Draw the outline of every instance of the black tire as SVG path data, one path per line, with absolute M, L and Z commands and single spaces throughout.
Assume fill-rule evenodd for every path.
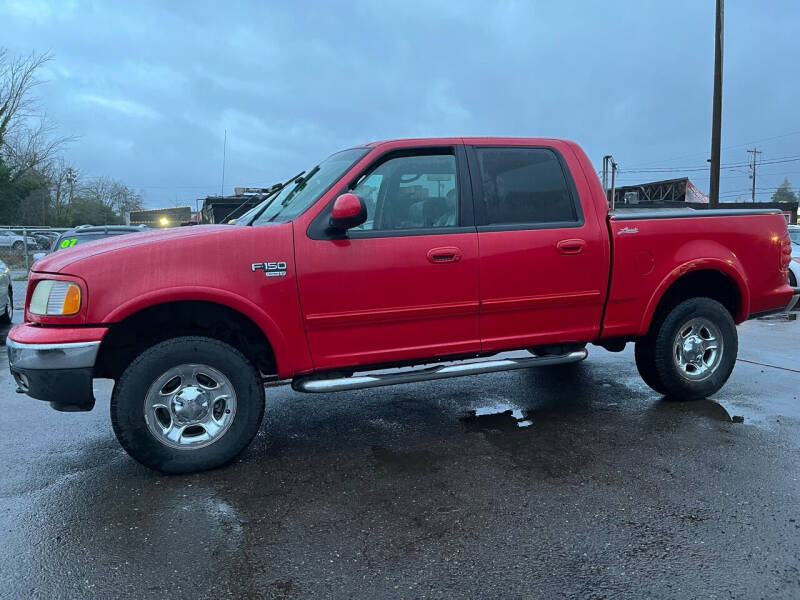
M 789 274 L 789 285 L 792 287 L 797 287 L 798 283 L 796 278 L 793 272 L 790 269 Z
M 655 359 L 653 353 L 654 342 L 648 337 L 640 340 L 635 343 L 635 349 L 634 353 L 637 369 L 643 381 L 652 389 L 661 395 L 666 394 L 666 390 L 660 378 L 655 365 Z
M 718 391 L 728 379 L 734 367 L 738 351 L 738 338 L 736 327 L 730 314 L 724 306 L 711 298 L 694 298 L 685 301 L 674 307 L 647 337 L 641 343 L 647 347 L 641 350 L 647 363 L 647 352 L 652 353 L 654 372 L 648 373 L 655 376 L 653 380 L 669 398 L 679 400 L 696 400 L 708 397 Z M 708 329 L 717 329 L 713 338 L 717 339 L 718 355 L 707 367 L 707 373 L 702 373 L 693 365 L 687 365 L 695 371 L 691 373 L 686 369 L 682 369 L 677 358 L 680 353 L 676 344 L 678 335 L 687 331 L 690 323 L 707 323 L 706 334 L 710 335 Z
M 7 305 L 2 308 L 2 313 L 0 313 L 0 324 L 11 324 L 13 316 L 13 292 L 10 286 L 7 293 Z
M 211 469 L 224 465 L 234 458 L 247 446 L 258 431 L 263 417 L 265 402 L 264 387 L 257 369 L 241 352 L 226 343 L 210 338 L 193 336 L 176 338 L 159 343 L 144 351 L 126 368 L 114 387 L 110 405 L 112 425 L 117 438 L 128 454 L 143 465 L 165 473 L 189 473 Z M 169 369 L 178 365 L 198 363 L 212 367 L 227 377 L 236 395 L 236 408 L 229 428 L 210 444 L 199 448 L 181 449 L 168 446 L 151 433 L 145 418 L 145 400 L 151 385 Z
M 20 241 L 16 241 L 12 243 L 12 248 L 17 251 L 22 251 L 24 248 L 24 242 Z

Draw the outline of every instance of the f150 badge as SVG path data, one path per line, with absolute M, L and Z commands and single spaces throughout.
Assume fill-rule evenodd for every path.
M 284 261 L 278 261 L 276 262 L 257 262 L 251 264 L 251 271 L 254 272 L 261 270 L 265 272 L 265 277 L 282 277 L 286 275 L 287 267 L 287 263 Z

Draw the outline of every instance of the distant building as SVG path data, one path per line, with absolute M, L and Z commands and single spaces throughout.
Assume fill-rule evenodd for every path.
M 699 190 L 687 177 L 618 187 L 615 188 L 615 209 L 623 210 L 640 208 L 645 209 L 687 208 L 702 210 L 710 208 L 708 196 Z M 798 202 L 721 202 L 718 208 L 731 209 L 777 209 L 781 211 L 788 223 L 796 224 L 798 220 Z M 607 196 L 610 198 L 610 189 Z
M 152 228 L 159 228 L 179 226 L 192 220 L 192 209 L 188 206 L 176 207 L 132 211 L 127 214 L 126 221 L 128 225 L 146 225 Z
M 709 204 L 709 197 L 703 193 L 686 177 L 619 187 L 615 188 L 615 205 L 636 205 L 641 203 L 682 202 Z
M 212 196 L 204 198 L 201 210 L 201 223 L 207 223 L 224 224 L 239 217 L 262 201 L 266 196 L 266 190 L 258 189 L 254 192 L 247 188 L 235 188 L 237 194 L 230 196 Z

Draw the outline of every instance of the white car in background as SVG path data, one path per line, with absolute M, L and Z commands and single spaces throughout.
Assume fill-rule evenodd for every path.
M 4 262 L 0 261 L 0 324 L 10 324 L 13 317 L 13 295 L 10 270 Z
M 21 235 L 19 235 L 9 230 L 0 230 L 0 248 L 12 248 L 19 251 L 23 251 L 25 244 L 25 238 Z M 37 240 L 31 236 L 27 236 L 28 249 L 34 249 L 38 247 Z
M 800 286 L 800 226 L 796 225 L 789 225 L 789 232 L 792 243 L 792 260 L 789 266 L 789 282 L 791 286 L 796 287 Z

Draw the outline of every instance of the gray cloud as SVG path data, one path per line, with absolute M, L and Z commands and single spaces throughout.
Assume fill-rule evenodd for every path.
M 17 53 L 51 50 L 55 56 L 38 91 L 49 113 L 60 123 L 63 133 L 81 136 L 68 155 L 88 175 L 110 175 L 143 190 L 150 206 L 185 201 L 219 191 L 223 130 L 229 130 L 226 186 L 270 184 L 340 148 L 382 138 L 439 135 L 505 135 L 569 137 L 581 142 L 594 160 L 611 151 L 623 167 L 703 165 L 709 149 L 713 55 L 713 7 L 711 2 L 387 2 L 225 3 L 179 2 L 96 3 L 20 1 L 0 3 L 5 45 Z M 732 3 L 727 7 L 724 127 L 724 162 L 746 162 L 745 143 L 799 131 L 795 32 L 800 20 L 800 4 L 787 0 L 773 3 Z M 777 187 L 785 173 L 800 185 L 800 162 L 763 167 L 758 187 Z M 800 134 L 762 142 L 763 159 L 799 154 Z M 749 186 L 745 168 L 723 172 L 723 193 L 734 195 Z M 622 183 L 680 175 L 675 173 L 621 174 Z M 691 172 L 699 187 L 707 188 L 707 175 Z

